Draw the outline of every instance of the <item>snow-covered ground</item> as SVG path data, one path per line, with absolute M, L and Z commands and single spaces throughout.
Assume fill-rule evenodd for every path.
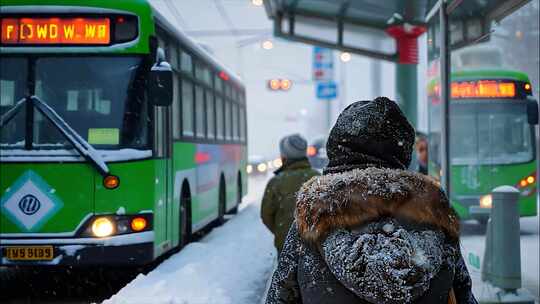
M 250 192 L 245 198 L 238 215 L 234 216 L 223 226 L 215 229 L 199 241 L 189 245 L 180 252 L 172 256 L 146 275 L 141 274 L 112 297 L 103 303 L 110 304 L 136 303 L 199 304 L 258 304 L 263 296 L 267 281 L 274 267 L 275 253 L 271 235 L 259 219 L 260 201 L 267 179 L 250 180 Z M 521 238 L 523 285 L 538 301 L 539 293 L 539 248 L 538 217 L 521 219 Z M 480 269 L 473 264 L 481 265 L 484 251 L 485 236 L 476 224 L 464 223 L 465 232 L 462 238 L 462 249 L 473 279 L 473 289 L 478 298 L 495 292 L 480 280 Z M 474 257 L 478 257 L 477 263 L 469 259 L 470 253 Z
M 267 180 L 250 180 L 250 192 L 245 198 L 238 215 L 234 216 L 224 225 L 211 231 L 208 235 L 199 241 L 190 244 L 178 253 L 172 256 L 146 275 L 141 274 L 112 297 L 104 302 L 108 304 L 146 304 L 150 303 L 158 304 L 255 304 L 259 302 L 264 292 L 267 280 L 271 274 L 274 265 L 275 253 L 272 236 L 262 223 L 259 216 L 261 198 Z
M 538 304 L 539 298 L 539 275 L 540 271 L 539 264 L 539 216 L 530 218 L 524 218 L 520 220 L 521 228 L 521 260 L 522 282 L 523 287 L 535 298 Z M 482 265 L 485 247 L 485 235 L 474 232 L 474 224 L 464 223 L 466 234 L 477 234 L 475 235 L 468 235 L 462 236 L 461 241 L 462 251 L 466 261 L 473 280 L 473 290 L 476 296 L 480 298 L 493 296 L 495 289 L 481 281 L 481 269 L 473 264 Z M 475 264 L 474 259 L 470 259 L 471 255 L 480 258 Z

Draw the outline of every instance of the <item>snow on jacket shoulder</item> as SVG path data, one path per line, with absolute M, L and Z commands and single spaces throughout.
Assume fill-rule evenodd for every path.
M 269 290 L 266 303 L 307 303 L 311 304 L 354 303 L 390 304 L 401 303 L 447 303 L 449 292 L 453 287 L 458 304 L 471 304 L 476 303 L 471 291 L 471 281 L 459 249 L 459 223 L 444 194 L 431 178 L 408 171 L 389 169 L 367 168 L 316 177 L 307 182 L 298 193 L 295 222 L 290 230 Z

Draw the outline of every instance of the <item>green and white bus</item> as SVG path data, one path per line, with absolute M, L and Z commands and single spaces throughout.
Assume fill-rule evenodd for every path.
M 538 187 L 536 171 L 537 165 L 536 155 L 537 141 L 534 128 L 538 123 L 538 105 L 532 94 L 532 87 L 527 75 L 517 71 L 500 68 L 503 63 L 501 54 L 494 48 L 476 48 L 464 50 L 452 57 L 454 70 L 451 76 L 450 131 L 451 184 L 450 195 L 451 203 L 462 220 L 475 219 L 485 225 L 489 217 L 492 204 L 490 192 L 499 185 L 513 185 L 520 191 L 519 208 L 521 216 L 535 216 L 537 212 L 537 203 Z M 428 86 L 429 106 L 429 174 L 440 179 L 440 117 L 441 111 L 438 79 L 432 79 Z
M 213 224 L 223 222 L 225 213 L 235 213 L 247 189 L 246 160 L 247 133 L 245 88 L 237 77 L 172 25 L 145 0 L 2 0 L 0 4 L 1 39 L 0 52 L 0 237 L 1 265 L 141 265 L 187 243 L 193 233 Z

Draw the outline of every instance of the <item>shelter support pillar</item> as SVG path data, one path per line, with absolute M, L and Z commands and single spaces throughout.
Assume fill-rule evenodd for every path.
M 396 98 L 401 108 L 408 119 L 414 127 L 417 127 L 417 109 L 418 97 L 417 68 L 417 64 L 404 64 L 398 63 L 396 66 Z
M 421 26 L 416 26 L 406 23 L 394 25 L 387 28 L 386 32 L 396 40 L 398 55 L 398 62 L 396 68 L 396 88 L 397 100 L 411 123 L 416 127 L 417 123 L 417 74 L 418 52 L 418 37 L 426 31 L 425 27 Z

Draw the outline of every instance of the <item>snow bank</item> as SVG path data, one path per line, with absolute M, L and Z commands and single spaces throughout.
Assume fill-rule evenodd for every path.
M 190 244 L 181 251 L 162 263 L 147 275 L 140 275 L 111 298 L 103 303 L 112 304 L 128 303 L 133 304 L 163 303 L 172 304 L 254 304 L 259 302 L 265 288 L 266 282 L 271 273 L 275 256 L 272 236 L 259 219 L 260 205 L 260 198 L 248 197 L 239 213 L 229 220 L 224 226 L 217 228 L 199 242 Z M 253 187 L 258 196 L 263 192 L 260 185 Z

